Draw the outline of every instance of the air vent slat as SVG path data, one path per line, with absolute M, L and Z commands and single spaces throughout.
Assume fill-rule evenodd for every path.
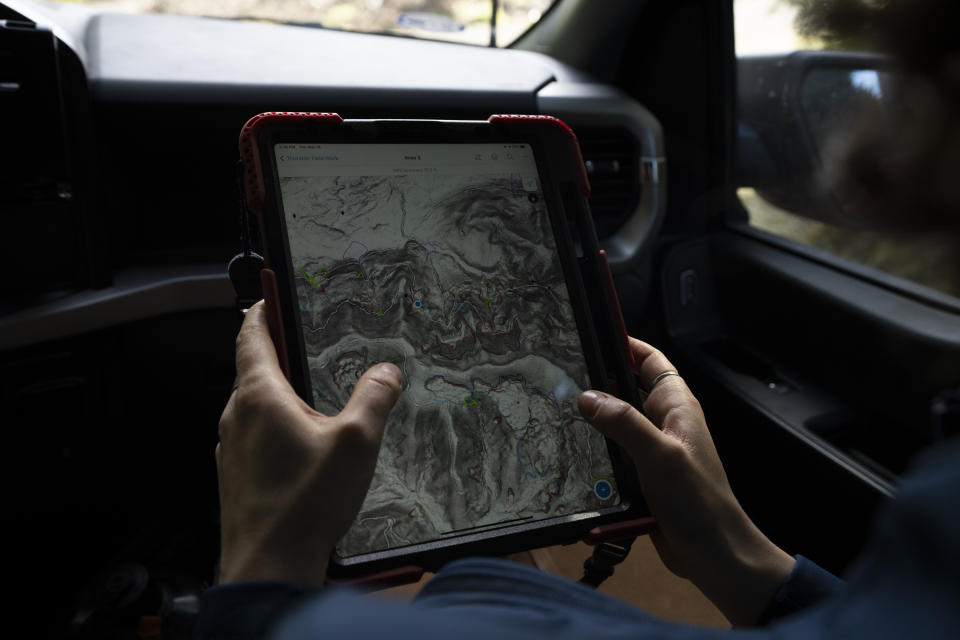
M 591 186 L 590 205 L 598 235 L 602 238 L 611 236 L 634 211 L 639 201 L 641 186 L 638 179 L 639 148 L 636 140 L 628 130 L 617 128 L 575 127 Z

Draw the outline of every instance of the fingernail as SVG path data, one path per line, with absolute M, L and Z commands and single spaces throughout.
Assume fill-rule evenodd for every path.
M 381 363 L 376 367 L 379 371 L 379 372 L 394 378 L 401 386 L 403 382 L 402 378 L 402 374 L 397 366 L 390 363 Z

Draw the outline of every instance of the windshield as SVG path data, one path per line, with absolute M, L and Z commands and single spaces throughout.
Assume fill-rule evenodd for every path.
M 269 21 L 360 32 L 390 34 L 487 46 L 508 46 L 540 19 L 556 0 L 271 0 L 264 2 L 245 0 L 60 0 L 129 13 L 161 13 Z

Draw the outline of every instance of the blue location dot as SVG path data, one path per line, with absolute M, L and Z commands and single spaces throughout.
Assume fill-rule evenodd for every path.
M 604 479 L 596 480 L 594 487 L 594 491 L 598 498 L 602 500 L 608 499 L 612 495 L 613 489 L 611 483 Z
M 414 302 L 414 307 L 419 308 L 420 308 L 422 304 L 421 301 L 418 300 Z

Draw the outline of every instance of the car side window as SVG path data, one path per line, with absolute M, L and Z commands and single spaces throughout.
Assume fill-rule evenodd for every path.
M 924 141 L 935 129 L 924 114 L 931 112 L 923 102 L 932 87 L 899 71 L 894 60 L 875 52 L 880 48 L 868 23 L 855 22 L 847 8 L 860 4 L 875 12 L 881 3 L 832 0 L 734 0 L 736 48 L 738 59 L 738 105 L 737 194 L 749 217 L 750 226 L 960 299 L 960 212 L 947 207 L 937 212 L 938 185 L 921 175 L 922 169 L 913 159 L 936 157 L 936 140 Z M 895 183 L 902 178 L 903 184 L 924 185 L 911 191 Z

